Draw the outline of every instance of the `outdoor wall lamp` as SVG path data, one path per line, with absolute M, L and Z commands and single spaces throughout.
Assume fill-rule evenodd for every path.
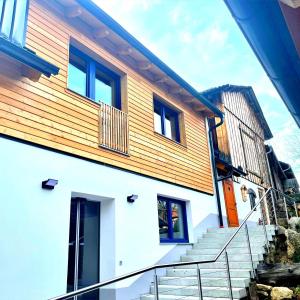
M 42 188 L 44 189 L 53 190 L 56 185 L 57 185 L 58 181 L 58 180 L 53 179 L 49 179 L 42 182 Z
M 131 194 L 133 195 L 127 196 L 127 202 L 131 203 L 136 202 L 134 201 L 138 199 L 138 195 L 137 195 Z

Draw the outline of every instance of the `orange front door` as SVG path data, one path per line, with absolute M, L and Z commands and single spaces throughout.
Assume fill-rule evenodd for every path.
M 233 181 L 228 179 L 223 181 L 224 198 L 225 200 L 226 210 L 228 222 L 228 226 L 231 227 L 238 227 L 239 225 L 238 215 L 237 210 L 234 192 Z

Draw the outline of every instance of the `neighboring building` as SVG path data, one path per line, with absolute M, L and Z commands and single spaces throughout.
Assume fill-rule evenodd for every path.
M 300 66 L 299 62 L 300 56 L 300 37 L 299 33 L 300 21 L 300 5 L 298 0 L 265 0 L 255 1 L 233 0 L 224 0 L 244 35 L 266 72 L 268 76 L 273 83 L 299 127 L 300 127 Z
M 212 132 L 213 148 L 217 172 L 216 176 L 219 188 L 221 209 L 225 225 L 234 226 L 239 226 L 239 220 L 243 220 L 246 215 L 251 209 L 255 203 L 255 199 L 259 199 L 264 193 L 265 189 L 271 186 L 269 175 L 264 142 L 272 137 L 272 135 L 252 88 L 244 86 L 225 85 L 220 87 L 214 88 L 203 92 L 203 95 L 209 99 L 223 111 L 225 115 L 225 123 Z M 217 117 L 211 124 L 212 127 L 215 122 L 219 122 Z
M 1 217 L 0 279 L 1 283 L 1 298 L 13 300 L 38 300 L 45 299 L 162 261 L 171 261 L 186 249 L 208 227 L 218 227 L 217 207 L 214 192 L 206 118 L 216 116 L 222 118 L 222 113 L 121 27 L 90 0 L 59 0 L 53 1 L 31 0 L 0 1 L 0 81 Z M 126 281 L 116 290 L 108 288 L 101 291 L 107 293 L 103 299 L 131 299 L 148 290 L 149 284 L 141 284 L 143 277 Z M 134 295 L 127 294 L 126 287 L 134 284 Z M 252 177 L 257 182 L 265 177 Z M 264 138 L 263 133 L 257 132 L 260 139 Z
M 274 151 L 273 147 L 269 145 L 266 145 L 266 150 L 268 158 L 272 179 L 272 184 L 275 189 L 280 191 L 283 193 L 288 194 L 290 195 L 299 193 L 299 184 L 296 178 L 291 166 L 289 164 L 282 162 L 278 160 L 275 152 Z

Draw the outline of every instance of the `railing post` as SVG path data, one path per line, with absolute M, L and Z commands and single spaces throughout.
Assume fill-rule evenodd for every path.
M 231 281 L 230 270 L 229 262 L 228 257 L 227 249 L 225 249 L 225 260 L 226 264 L 227 276 L 228 281 L 229 295 L 230 299 L 233 300 L 233 294 Z
M 158 278 L 157 273 L 155 268 L 154 271 L 154 290 L 155 300 L 159 300 L 159 296 L 158 285 Z
M 276 210 L 274 197 L 273 190 L 272 188 L 271 193 L 272 205 L 274 213 L 275 225 L 278 226 L 277 215 Z
M 247 240 L 248 248 L 250 256 L 252 268 L 253 275 L 256 276 L 254 264 L 252 256 L 251 246 L 249 234 L 247 223 L 245 223 L 245 225 Z
M 283 196 L 283 198 L 285 209 L 287 221 L 287 224 L 288 226 L 289 218 L 287 207 L 285 196 Z
M 197 266 L 197 280 L 198 286 L 199 300 L 203 300 L 202 286 L 201 277 L 201 273 L 198 263 Z
M 261 215 L 263 226 L 266 243 L 268 251 L 269 249 L 269 242 L 267 232 L 264 218 L 263 213 L 262 207 L 260 202 L 260 207 Z

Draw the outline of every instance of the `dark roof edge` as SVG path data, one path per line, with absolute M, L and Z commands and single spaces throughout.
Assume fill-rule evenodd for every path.
M 202 92 L 206 97 L 213 97 L 213 96 L 221 93 L 222 92 L 229 92 L 227 91 L 239 92 L 243 93 L 248 99 L 249 102 L 249 100 L 253 103 L 258 114 L 258 119 L 262 126 L 264 131 L 265 139 L 266 140 L 271 139 L 273 136 L 271 131 L 265 118 L 260 105 L 254 92 L 252 87 L 250 86 L 242 86 L 226 84 L 226 85 L 221 86 L 214 88 L 212 88 Z
M 187 91 L 201 102 L 217 115 L 223 119 L 223 113 L 207 99 L 203 96 L 194 88 L 176 73 L 148 49 L 118 23 L 93 2 L 90 0 L 76 0 L 78 3 L 93 15 L 100 21 L 113 30 L 117 34 L 122 38 L 128 42 L 129 44 L 140 52 L 155 65 L 181 86 L 187 90 Z
M 278 1 L 254 1 L 224 0 L 233 17 L 266 73 L 272 82 L 298 126 L 300 127 L 300 110 L 297 103 L 299 96 L 300 75 L 296 68 L 297 63 L 293 61 L 297 51 L 294 45 L 287 26 L 284 21 Z M 285 43 L 289 44 L 286 47 Z

